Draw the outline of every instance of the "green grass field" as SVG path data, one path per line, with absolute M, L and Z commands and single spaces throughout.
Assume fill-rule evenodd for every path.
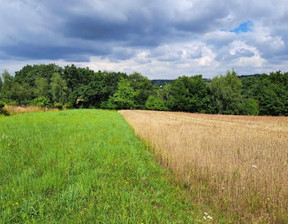
M 185 196 L 187 192 L 176 185 L 169 173 L 161 168 L 146 149 L 145 144 L 140 142 L 122 116 L 115 111 L 87 110 L 72 110 L 68 111 L 21 114 L 8 117 L 0 117 L 0 223 L 199 223 L 204 222 L 202 215 L 204 211 L 193 206 Z

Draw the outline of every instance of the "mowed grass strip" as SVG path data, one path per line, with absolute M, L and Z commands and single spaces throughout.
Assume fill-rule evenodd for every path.
M 145 149 L 145 145 L 136 138 L 134 132 L 119 113 L 111 111 L 91 110 L 73 110 L 68 111 L 22 114 L 9 117 L 0 117 L 0 223 L 193 223 L 202 222 L 197 215 L 195 209 L 185 198 L 186 193 L 182 190 L 171 185 L 171 179 L 168 172 L 163 170 L 154 162 L 153 158 Z

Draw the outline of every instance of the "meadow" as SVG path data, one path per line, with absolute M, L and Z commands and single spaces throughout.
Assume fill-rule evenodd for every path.
M 226 217 L 234 223 L 288 223 L 288 121 L 288 117 L 269 117 L 217 115 L 196 114 L 177 112 L 135 111 L 124 110 L 120 112 L 134 129 L 137 136 L 138 136 L 153 148 L 153 152 L 162 166 L 172 171 L 175 178 L 189 190 L 194 202 L 208 204 L 211 208 L 225 213 Z
M 207 207 L 192 204 L 189 198 L 189 192 L 174 181 L 169 170 L 165 170 L 158 165 L 149 151 L 147 145 L 139 140 L 132 129 L 121 115 L 115 111 L 89 110 L 66 110 L 64 111 L 55 111 L 19 114 L 0 118 L 0 223 L 159 223 L 208 223 L 215 219 L 212 214 L 207 214 Z M 217 222 L 227 223 L 224 219 L 220 217 Z

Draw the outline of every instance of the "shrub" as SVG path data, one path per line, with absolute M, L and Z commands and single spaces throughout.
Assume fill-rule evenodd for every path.
M 1 101 L 0 102 L 0 115 L 9 116 L 10 114 L 7 108 L 5 108 L 5 103 Z
M 7 103 L 7 105 L 12 106 L 17 106 L 17 102 L 15 101 L 9 101 L 11 102 Z
M 44 107 L 45 106 L 43 102 L 39 102 L 35 105 L 38 107 Z
M 43 97 L 40 97 L 33 99 L 30 103 L 31 106 L 35 106 L 42 107 L 50 106 L 50 100 L 48 98 L 41 96 Z
M 0 110 L 0 114 L 4 115 L 5 116 L 9 116 L 10 114 L 11 113 L 7 110 L 9 109 L 3 108 Z
M 54 106 L 55 107 L 59 109 L 60 110 L 64 109 L 63 108 L 63 104 L 61 103 L 55 103 Z
M 4 108 L 5 107 L 5 103 L 2 101 L 0 101 L 0 110 Z
M 159 98 L 153 96 L 149 96 L 149 97 L 146 102 L 145 105 L 145 107 L 149 110 L 158 110 L 163 111 L 163 110 L 165 111 L 169 109 L 166 106 L 164 101 Z
M 258 115 L 259 113 L 259 106 L 257 101 L 253 99 L 247 99 L 242 103 L 241 108 L 241 114 L 246 115 Z
M 66 108 L 68 109 L 72 109 L 73 107 L 73 103 L 71 102 L 67 102 L 65 105 Z

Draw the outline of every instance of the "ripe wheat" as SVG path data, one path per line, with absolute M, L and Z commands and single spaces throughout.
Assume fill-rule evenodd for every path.
M 284 223 L 288 221 L 288 117 L 263 117 L 193 114 L 178 112 L 132 111 L 119 111 L 134 129 L 137 135 L 155 149 L 155 153 L 162 165 L 172 170 L 181 182 L 185 183 L 190 189 L 195 201 L 211 204 L 227 214 L 231 214 L 238 222 L 261 223 Z

